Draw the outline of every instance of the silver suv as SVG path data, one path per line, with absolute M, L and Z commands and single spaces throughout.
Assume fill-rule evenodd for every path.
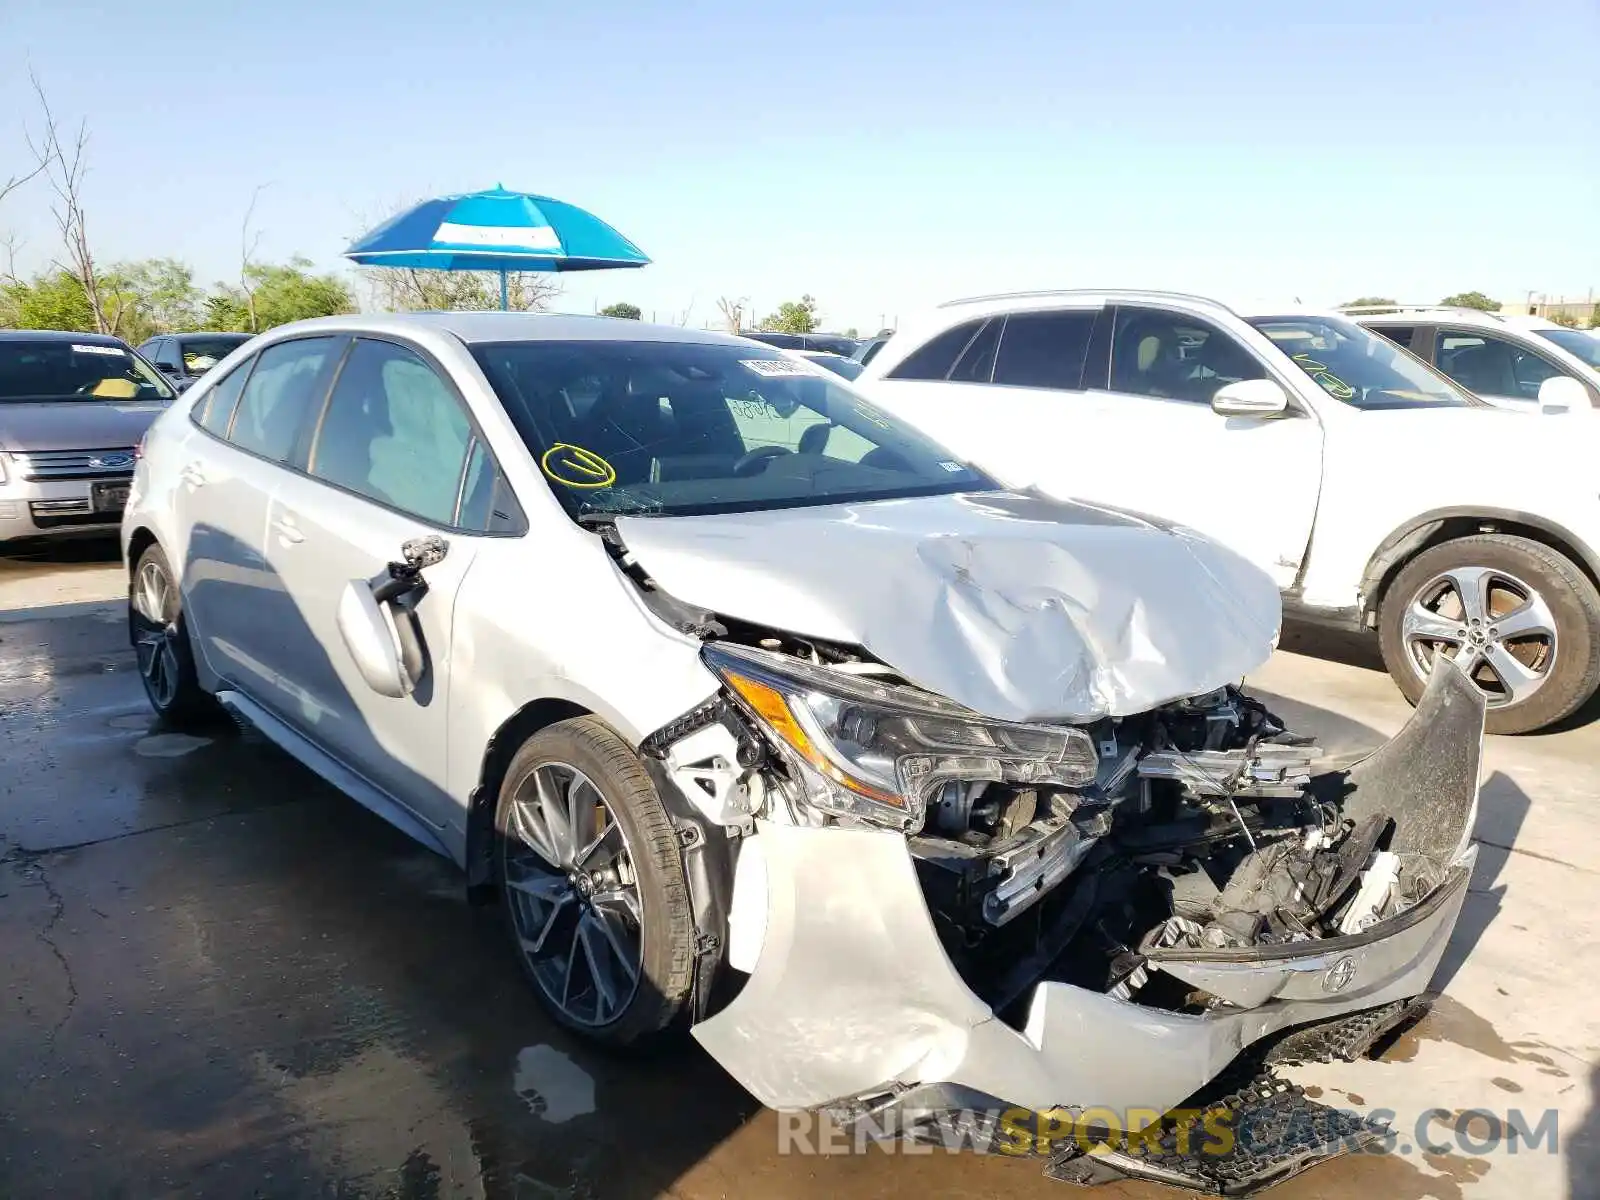
M 111 336 L 72 332 L 0 331 L 0 542 L 35 536 L 111 532 L 119 522 L 127 499 L 139 442 L 150 424 L 176 396 L 176 390 L 123 342 Z

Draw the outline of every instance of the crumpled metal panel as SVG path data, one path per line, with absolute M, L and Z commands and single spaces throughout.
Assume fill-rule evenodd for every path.
M 1083 722 L 1109 715 L 1131 715 L 1239 680 L 1270 656 L 1281 617 L 1279 593 L 1270 578 L 1238 555 L 1192 532 L 1122 512 L 1008 491 L 940 496 L 697 517 L 617 518 L 617 530 L 638 560 L 666 591 L 687 603 L 806 636 L 863 646 L 916 684 L 1001 720 Z

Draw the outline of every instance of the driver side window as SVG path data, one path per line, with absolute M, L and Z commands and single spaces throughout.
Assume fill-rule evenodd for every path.
M 1209 405 L 1217 389 L 1230 383 L 1267 378 L 1266 370 L 1257 358 L 1230 335 L 1201 320 L 1170 310 L 1121 307 L 1116 310 L 1111 360 L 1111 390 L 1115 392 Z
M 1539 356 L 1507 340 L 1479 332 L 1454 332 L 1441 330 L 1436 353 L 1437 364 L 1440 371 L 1471 391 L 1484 395 L 1529 399 L 1537 399 L 1540 385 L 1548 378 L 1562 374 L 1558 367 Z

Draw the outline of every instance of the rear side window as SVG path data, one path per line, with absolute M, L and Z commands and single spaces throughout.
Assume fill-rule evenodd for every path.
M 1012 314 L 1006 318 L 995 362 L 993 380 L 997 384 L 1067 390 L 1081 390 L 1084 364 L 1097 313 L 1093 311 L 1053 311 L 1049 312 Z
M 991 381 L 1004 318 L 995 317 L 987 321 L 975 337 L 969 342 L 948 375 L 949 380 L 956 382 L 987 383 Z
M 1415 335 L 1417 331 L 1415 327 L 1405 327 L 1382 325 L 1368 326 L 1375 332 L 1389 340 L 1407 349 L 1412 349 Z
M 197 407 L 193 417 L 203 428 L 219 437 L 225 436 L 240 395 L 248 378 L 254 359 L 248 359 L 230 372 L 208 391 Z
M 982 319 L 963 323 L 941 333 L 907 356 L 903 361 L 888 372 L 885 378 L 901 380 L 944 380 L 954 367 L 958 359 L 985 323 Z
M 341 339 L 332 337 L 292 339 L 270 346 L 257 355 L 256 367 L 245 386 L 229 429 L 228 439 L 242 449 L 273 459 L 288 460 L 305 418 L 323 396 Z
M 356 342 L 339 375 L 316 438 L 309 469 L 314 476 L 441 526 L 454 524 L 473 430 L 456 394 L 427 362 L 409 349 L 395 344 L 362 339 Z M 494 467 L 480 458 L 476 475 L 466 481 L 478 519 L 492 506 L 494 483 L 482 475 Z

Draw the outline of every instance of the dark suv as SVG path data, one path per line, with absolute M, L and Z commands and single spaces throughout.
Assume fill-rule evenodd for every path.
M 161 335 L 150 338 L 139 346 L 139 353 L 154 364 L 181 392 L 235 349 L 254 336 L 246 333 L 209 332 Z

